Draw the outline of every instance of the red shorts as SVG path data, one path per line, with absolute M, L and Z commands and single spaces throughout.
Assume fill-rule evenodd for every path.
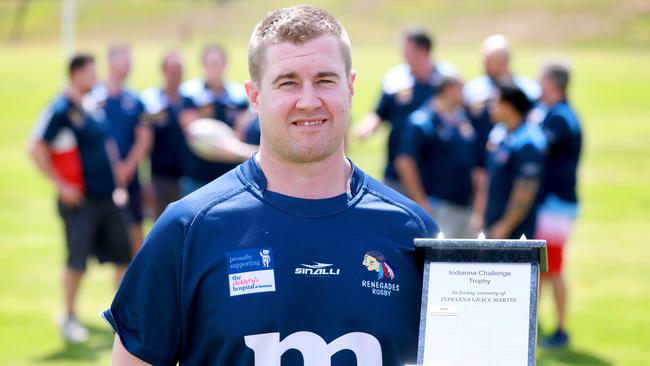
M 565 245 L 572 231 L 574 219 L 573 217 L 556 213 L 540 211 L 538 215 L 537 220 L 536 239 L 542 239 L 547 241 L 548 267 L 550 268 L 546 274 L 558 274 L 562 273 L 563 255 Z

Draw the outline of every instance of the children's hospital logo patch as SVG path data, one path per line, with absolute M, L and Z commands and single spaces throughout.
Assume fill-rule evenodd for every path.
M 396 274 L 393 268 L 386 260 L 385 256 L 381 252 L 375 251 L 369 251 L 364 254 L 362 265 L 366 267 L 367 271 L 372 272 L 377 272 L 376 280 L 372 281 L 368 280 L 362 280 L 362 287 L 370 289 L 371 294 L 381 296 L 391 296 L 392 293 L 399 292 L 399 284 L 393 283 L 396 279 Z
M 244 295 L 263 292 L 271 292 L 275 291 L 274 265 L 272 249 L 268 248 L 257 248 L 226 253 L 226 262 L 228 273 L 229 288 L 230 296 Z

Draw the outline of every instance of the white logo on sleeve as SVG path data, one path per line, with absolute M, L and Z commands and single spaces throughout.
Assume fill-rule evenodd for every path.
M 327 344 L 320 336 L 314 333 L 302 331 L 294 333 L 280 341 L 280 332 L 245 336 L 245 344 L 254 351 L 254 364 L 258 366 L 281 366 L 281 355 L 288 350 L 293 349 L 298 351 L 302 354 L 305 366 L 331 366 L 331 356 L 342 350 L 351 350 L 355 355 L 358 366 L 382 366 L 382 352 L 380 343 L 375 337 L 367 333 L 357 332 L 348 333 Z

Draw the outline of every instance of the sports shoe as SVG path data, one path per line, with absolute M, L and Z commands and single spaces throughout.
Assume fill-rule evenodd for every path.
M 88 339 L 89 333 L 87 329 L 82 325 L 75 316 L 69 316 L 63 323 L 61 327 L 61 332 L 63 337 L 67 342 L 74 343 L 80 343 L 84 342 Z
M 555 333 L 550 336 L 543 339 L 540 345 L 545 348 L 566 348 L 569 344 L 569 335 L 564 331 L 558 329 Z

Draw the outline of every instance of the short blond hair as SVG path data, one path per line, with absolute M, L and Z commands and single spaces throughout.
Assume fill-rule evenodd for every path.
M 250 76 L 253 81 L 259 82 L 261 78 L 264 59 L 266 48 L 270 45 L 286 42 L 301 44 L 315 39 L 324 35 L 331 35 L 336 37 L 339 41 L 347 76 L 351 73 L 352 66 L 350 41 L 346 31 L 341 24 L 333 15 L 321 8 L 305 5 L 300 5 L 291 7 L 278 9 L 268 13 L 254 29 L 249 42 L 248 55 L 248 63 Z

